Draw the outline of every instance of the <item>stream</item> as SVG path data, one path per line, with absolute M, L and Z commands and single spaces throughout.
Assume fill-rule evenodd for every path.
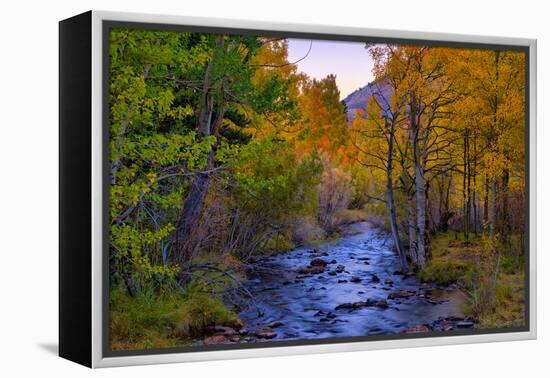
M 461 310 L 466 300 L 465 294 L 454 286 L 442 287 L 420 282 L 414 274 L 401 274 L 398 256 L 392 250 L 392 241 L 388 235 L 366 221 L 350 225 L 343 237 L 333 242 L 324 244 L 316 248 L 302 247 L 260 261 L 253 266 L 246 286 L 255 299 L 255 304 L 242 311 L 239 315 L 250 335 L 246 341 L 312 339 L 435 331 L 449 331 L 459 328 L 471 328 L 475 324 L 465 319 Z

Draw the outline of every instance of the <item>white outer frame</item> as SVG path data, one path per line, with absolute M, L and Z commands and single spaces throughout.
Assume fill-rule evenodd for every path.
M 293 24 L 240 20 L 146 14 L 103 11 L 92 11 L 92 294 L 92 368 L 150 364 L 184 362 L 321 353 L 354 351 L 489 342 L 536 339 L 536 263 L 537 241 L 537 158 L 536 115 L 537 40 L 530 39 L 420 32 L 315 25 L 309 24 Z M 189 352 L 113 357 L 103 357 L 102 306 L 103 301 L 102 274 L 102 208 L 103 204 L 102 191 L 102 167 L 103 91 L 102 48 L 103 38 L 102 21 L 116 21 L 248 29 L 390 38 L 399 38 L 455 42 L 516 45 L 529 47 L 529 126 L 529 211 L 529 243 L 530 247 L 529 286 L 529 317 L 530 330 L 526 332 L 502 333 L 410 339 L 278 347 L 234 350 Z

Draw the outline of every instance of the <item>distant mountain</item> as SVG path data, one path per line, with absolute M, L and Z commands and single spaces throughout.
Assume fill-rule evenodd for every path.
M 348 121 L 352 121 L 355 116 L 356 110 L 361 110 L 364 114 L 366 111 L 366 106 L 371 96 L 375 94 L 380 94 L 385 97 L 389 99 L 390 92 L 390 88 L 387 84 L 379 82 L 372 82 L 356 90 L 350 94 L 342 100 L 346 106 L 347 112 Z

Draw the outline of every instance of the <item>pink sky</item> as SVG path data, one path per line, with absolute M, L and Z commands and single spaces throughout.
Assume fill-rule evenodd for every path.
M 373 77 L 371 72 L 373 65 L 372 61 L 367 51 L 364 47 L 364 43 L 358 42 L 346 42 L 319 40 L 289 39 L 289 62 L 293 62 L 298 60 L 306 55 L 312 41 L 312 48 L 310 54 L 303 60 L 297 63 L 299 71 L 305 72 L 309 76 L 317 79 L 321 79 L 332 73 L 336 75 L 336 81 L 340 91 L 341 99 L 345 98 L 348 94 L 372 81 Z

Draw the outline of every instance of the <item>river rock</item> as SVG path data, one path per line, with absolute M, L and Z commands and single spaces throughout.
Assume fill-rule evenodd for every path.
M 338 262 L 334 259 L 333 258 L 330 262 L 330 264 L 335 264 Z
M 272 328 L 276 328 L 284 325 L 284 323 L 280 321 L 274 321 L 269 324 L 268 323 L 268 327 Z
M 354 307 L 354 303 L 342 303 L 344 304 L 337 305 L 335 308 L 335 310 L 346 309 L 353 309 L 357 307 Z M 359 303 L 361 302 L 357 302 L 355 303 Z M 363 301 L 362 303 L 364 303 Z
M 383 300 L 376 301 L 375 306 L 379 308 L 386 309 L 389 307 L 389 306 L 386 300 L 382 299 Z
M 426 296 L 425 298 L 426 302 L 432 304 L 432 305 L 436 305 L 444 303 L 448 301 L 449 300 L 437 298 L 430 296 Z
M 422 333 L 429 332 L 432 330 L 426 325 L 414 325 L 412 326 L 411 326 L 402 331 L 402 333 L 408 333 L 406 334 L 415 333 Z
M 220 333 L 224 335 L 225 336 L 233 336 L 238 334 L 239 332 L 232 328 L 227 326 L 223 326 L 217 325 L 215 326 L 209 327 L 208 330 L 214 333 Z
M 376 275 L 373 275 L 371 281 L 371 282 L 375 283 L 379 283 L 380 282 L 380 278 Z
M 448 321 L 452 321 L 456 322 L 465 320 L 464 318 L 456 316 L 450 316 L 445 318 Z
M 322 266 L 310 266 L 306 267 L 303 267 L 298 270 L 298 273 L 301 274 L 320 274 L 324 272 L 325 270 L 326 269 Z
M 459 321 L 454 325 L 458 328 L 464 329 L 465 328 L 470 328 L 474 327 L 474 323 L 472 321 L 462 320 L 464 321 Z
M 256 330 L 256 335 L 258 338 L 267 339 L 272 339 L 276 337 L 277 335 L 272 329 L 271 327 L 267 326 L 266 327 Z
M 347 283 L 348 281 L 344 279 L 340 279 L 336 282 L 341 283 Z
M 317 266 L 324 267 L 329 264 L 328 263 L 328 262 L 320 258 L 316 258 L 312 260 L 311 259 L 310 266 Z
M 336 272 L 339 273 L 340 273 L 344 272 L 345 268 L 345 266 L 343 265 L 338 265 L 336 268 Z
M 393 283 L 394 283 L 392 279 L 388 278 L 386 278 L 384 282 L 385 284 L 389 285 L 393 285 Z
M 329 270 L 328 275 L 333 276 L 335 276 L 337 273 L 334 271 L 330 271 Z
M 211 336 L 204 340 L 204 344 L 208 345 L 225 344 L 230 344 L 231 342 L 229 338 L 225 336 L 221 335 L 217 335 L 215 336 Z
M 354 276 L 350 279 L 350 282 L 354 283 L 358 283 L 362 281 L 362 279 L 360 277 Z
M 356 301 L 358 302 L 348 303 L 344 303 L 339 305 L 335 307 L 335 310 L 345 309 L 349 309 L 352 310 L 360 308 L 369 306 L 369 302 L 363 301 Z
M 416 295 L 416 292 L 408 290 L 399 290 L 397 291 L 392 292 L 388 295 L 387 299 L 406 298 L 411 297 Z
M 245 327 L 242 328 L 238 331 L 239 335 L 243 336 L 247 334 L 248 334 L 248 329 Z

